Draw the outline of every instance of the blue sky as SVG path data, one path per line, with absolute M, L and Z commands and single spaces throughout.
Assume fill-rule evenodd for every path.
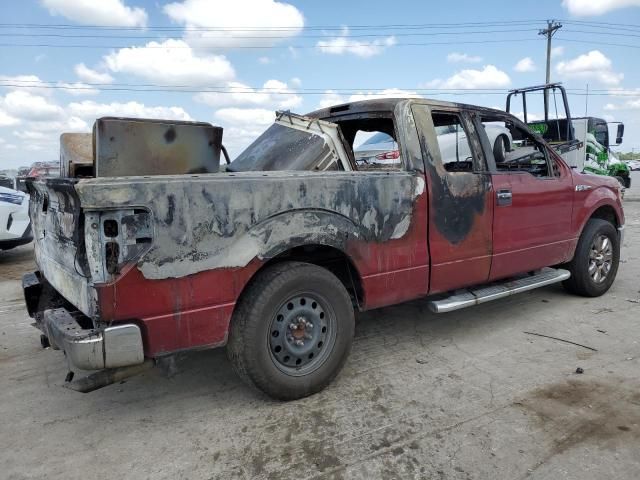
M 553 39 L 552 80 L 562 81 L 569 90 L 573 116 L 584 115 L 586 84 L 592 93 L 588 100 L 588 114 L 626 122 L 624 150 L 640 149 L 640 0 L 543 0 L 535 2 L 459 1 L 450 4 L 419 1 L 316 2 L 259 0 L 100 0 L 28 0 L 0 3 L 0 17 L 0 170 L 58 158 L 58 137 L 62 131 L 89 131 L 95 117 L 110 115 L 187 119 L 211 122 L 225 127 L 224 142 L 235 155 L 272 122 L 273 110 L 283 108 L 303 113 L 328 104 L 376 95 L 419 95 L 503 108 L 507 89 L 544 82 L 545 40 L 536 34 L 548 18 L 560 19 L 564 25 Z

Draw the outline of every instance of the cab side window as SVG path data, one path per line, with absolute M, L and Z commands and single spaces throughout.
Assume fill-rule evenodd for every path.
M 398 141 L 394 122 L 391 116 L 372 115 L 371 117 L 361 117 L 353 119 L 344 119 L 334 118 L 329 120 L 338 124 L 347 145 L 351 147 L 357 170 L 362 171 L 389 171 L 402 170 L 403 166 L 402 151 Z
M 474 161 L 470 139 L 465 129 L 460 115 L 453 113 L 446 113 L 434 112 L 432 115 L 441 161 L 445 169 L 449 172 L 474 172 Z
M 482 124 L 493 151 L 497 171 L 520 172 L 527 172 L 537 177 L 551 177 L 559 171 L 557 165 L 551 166 L 554 161 L 549 155 L 544 144 L 538 141 L 530 131 L 508 120 L 500 118 L 482 117 Z

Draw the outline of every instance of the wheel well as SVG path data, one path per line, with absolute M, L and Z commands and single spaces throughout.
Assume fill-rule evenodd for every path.
M 342 283 L 347 290 L 352 299 L 354 306 L 359 307 L 363 302 L 364 297 L 361 277 L 350 258 L 343 252 L 336 248 L 324 245 L 306 245 L 295 247 L 282 253 L 268 261 L 261 269 L 265 268 L 272 265 L 286 261 L 299 261 L 314 264 L 325 268 L 333 273 Z
M 612 206 L 604 205 L 595 210 L 589 218 L 596 218 L 601 219 L 607 221 L 617 228 L 619 226 L 617 216 L 615 211 Z

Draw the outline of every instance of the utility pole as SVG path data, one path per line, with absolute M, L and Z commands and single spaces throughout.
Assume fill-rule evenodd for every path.
M 546 84 L 550 84 L 551 56 L 551 40 L 556 31 L 562 27 L 562 24 L 553 20 L 547 20 L 547 28 L 539 31 L 539 35 L 543 35 L 547 37 L 547 46 L 546 69 Z M 548 90 L 544 90 L 544 97 L 545 121 L 548 121 Z

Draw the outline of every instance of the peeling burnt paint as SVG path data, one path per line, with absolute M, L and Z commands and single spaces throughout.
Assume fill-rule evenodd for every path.
M 246 266 L 253 258 L 266 259 L 294 246 L 305 244 L 324 244 L 344 249 L 348 238 L 357 238 L 366 242 L 383 242 L 405 236 L 411 221 L 415 198 L 424 193 L 425 185 L 422 177 L 406 172 L 357 173 L 341 172 L 278 172 L 258 173 L 254 172 L 185 177 L 164 177 L 162 183 L 156 179 L 133 177 L 125 179 L 95 179 L 78 182 L 77 190 L 84 208 L 98 210 L 105 205 L 111 208 L 131 208 L 136 205 L 147 206 L 152 209 L 152 220 L 156 225 L 153 246 L 137 264 L 146 278 L 155 279 L 182 277 L 210 269 Z
M 421 105 L 417 105 L 412 109 L 418 125 L 418 133 L 423 150 L 428 155 L 425 162 L 428 176 L 430 180 L 430 191 L 432 206 L 431 211 L 431 220 L 440 234 L 454 245 L 460 244 L 473 230 L 477 217 L 485 211 L 487 191 L 491 188 L 490 175 L 473 172 L 451 172 L 447 171 L 441 161 L 437 138 L 435 136 L 430 110 Z M 476 152 L 482 152 L 474 135 L 468 135 Z M 473 132 L 473 128 L 469 125 L 465 116 L 461 114 L 467 132 Z M 473 156 L 476 164 L 479 160 L 477 154 Z M 447 113 L 447 110 L 441 111 L 434 108 L 435 112 Z
M 485 199 L 487 188 L 487 180 L 483 175 L 470 173 L 457 173 L 453 175 L 441 175 L 437 168 L 428 167 L 431 175 L 432 200 L 436 206 L 433 210 L 434 214 L 432 220 L 439 232 L 453 244 L 457 244 L 464 240 L 473 229 L 477 215 L 482 214 L 485 208 Z

